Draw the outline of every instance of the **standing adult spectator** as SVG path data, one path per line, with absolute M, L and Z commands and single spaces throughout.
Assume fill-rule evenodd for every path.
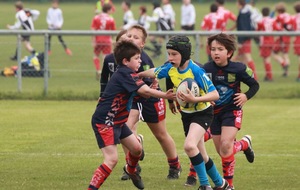
M 194 5 L 191 2 L 191 0 L 182 0 L 181 13 L 181 29 L 184 30 L 194 30 L 195 28 L 196 14 Z
M 130 1 L 126 0 L 122 2 L 121 6 L 124 13 L 123 18 L 123 25 L 121 29 L 126 30 L 131 26 L 136 23 L 135 22 L 134 16 L 131 10 L 131 5 Z
M 273 81 L 272 66 L 271 61 L 271 57 L 273 49 L 274 41 L 274 37 L 272 36 L 260 36 L 259 43 L 260 41 L 260 55 L 263 59 L 265 71 L 265 74 L 264 81 Z M 267 6 L 262 9 L 262 13 L 263 17 L 257 24 L 257 30 L 260 31 L 272 32 L 273 30 L 273 25 L 274 19 L 270 17 L 270 10 Z
M 34 29 L 34 25 L 33 21 L 35 21 L 38 17 L 40 14 L 41 13 L 37 10 L 26 10 L 25 11 L 24 6 L 22 1 L 18 1 L 15 3 L 16 15 L 15 14 L 16 21 L 14 25 L 11 25 L 7 24 L 7 28 L 12 30 L 19 29 L 21 26 L 23 30 L 29 31 L 33 31 Z M 26 49 L 32 54 L 35 54 L 36 51 L 35 50 L 32 46 L 30 42 L 30 35 L 21 35 L 21 39 L 24 44 Z M 16 54 L 9 58 L 12 60 L 15 61 L 17 60 L 17 49 L 16 49 L 15 53 Z
M 293 44 L 294 46 L 294 54 L 297 55 L 298 61 L 298 75 L 296 81 L 299 82 L 300 82 L 300 36 L 296 36 Z M 294 28 L 296 31 L 300 31 L 300 2 L 296 2 L 294 5 L 294 9 L 296 13 L 294 16 Z
M 102 52 L 102 54 L 103 59 L 108 53 L 109 55 L 112 51 L 112 37 L 109 35 L 98 35 L 92 37 L 92 41 L 94 49 L 94 53 L 93 60 L 96 71 L 96 80 L 99 80 L 101 74 L 100 61 L 99 57 Z M 109 15 L 112 13 L 112 8 L 111 4 L 104 4 L 103 6 L 102 13 L 99 14 L 95 16 L 94 17 L 92 21 L 91 28 L 93 30 L 116 30 L 116 27 L 114 18 Z
M 257 79 L 255 64 L 252 57 L 251 52 L 251 37 L 249 36 L 239 36 L 237 37 L 238 45 L 238 55 L 232 60 L 238 60 L 248 65 L 249 68 L 251 68 L 254 74 L 254 78 Z M 246 4 L 246 0 L 237 0 L 237 4 L 239 11 L 236 24 L 237 28 L 237 31 L 253 31 L 254 29 L 251 23 L 251 13 L 252 15 L 251 9 L 251 5 Z
M 170 0 L 162 0 L 162 4 L 163 4 L 162 8 L 165 15 L 165 18 L 168 23 L 169 26 L 171 26 L 171 29 L 169 30 L 174 30 L 175 28 L 175 21 L 176 23 L 175 18 L 176 14 L 170 2 Z
M 288 69 L 290 64 L 289 52 L 290 46 L 290 41 L 291 37 L 287 35 L 283 36 L 280 36 L 275 39 L 275 43 L 273 51 L 274 51 L 274 57 L 281 65 L 284 71 L 282 75 L 283 77 L 287 77 L 288 73 Z M 276 4 L 275 10 L 276 8 L 277 15 L 274 20 L 274 29 L 277 31 L 289 31 L 293 30 L 293 21 L 292 16 L 288 13 L 286 11 L 286 6 L 284 2 L 279 2 L 281 3 Z
M 47 14 L 46 20 L 48 25 L 48 29 L 51 30 L 61 30 L 64 21 L 63 19 L 63 15 L 62 11 L 59 7 L 59 1 L 57 0 L 53 0 L 52 3 L 52 7 L 48 9 Z M 67 55 L 72 55 L 72 51 L 68 48 L 61 35 L 58 35 L 58 38 L 64 49 Z M 49 35 L 48 40 L 49 43 L 48 48 L 48 54 L 51 54 L 51 35 Z

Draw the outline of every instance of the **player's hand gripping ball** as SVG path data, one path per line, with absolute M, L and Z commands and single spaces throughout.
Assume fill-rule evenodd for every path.
M 187 94 L 188 94 L 187 87 L 190 91 L 195 97 L 200 96 L 199 87 L 197 83 L 194 79 L 190 78 L 187 78 L 182 81 L 181 82 L 178 87 L 176 93 L 176 97 L 177 101 L 182 107 L 187 108 L 193 107 L 196 104 L 192 103 L 188 103 L 184 101 L 179 97 L 178 93 L 181 92 Z

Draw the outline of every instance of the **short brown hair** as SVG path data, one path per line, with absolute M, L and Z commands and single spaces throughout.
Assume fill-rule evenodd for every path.
M 234 52 L 236 49 L 236 41 L 234 35 L 231 35 L 223 33 L 218 33 L 220 34 L 213 35 L 209 37 L 208 38 L 208 43 L 207 41 L 209 48 L 214 40 L 215 41 L 222 45 L 226 48 L 228 52 L 232 51 L 232 55 L 227 59 L 231 59 L 231 56 L 232 58 Z
M 21 10 L 22 8 L 23 10 L 24 5 L 23 7 L 23 2 L 22 1 L 19 1 L 15 2 L 15 7 Z
M 280 13 L 282 13 L 286 12 L 286 6 L 284 2 L 282 2 L 278 3 L 275 7 L 276 11 Z
M 119 43 L 118 41 L 114 49 L 113 53 L 116 61 L 118 65 L 123 65 L 123 59 L 126 59 L 128 62 L 134 55 L 142 53 L 141 52 L 141 50 L 137 45 L 130 41 L 126 40 L 121 40 Z
M 294 5 L 294 9 L 296 13 L 300 13 L 300 1 L 296 2 Z
M 145 42 L 147 38 L 148 35 L 146 30 L 143 26 L 139 25 L 135 24 L 137 25 L 132 25 L 128 30 L 134 29 L 141 30 L 143 34 L 143 41 Z
M 102 6 L 102 10 L 105 14 L 106 13 L 110 10 L 112 9 L 112 5 L 110 3 L 106 3 Z

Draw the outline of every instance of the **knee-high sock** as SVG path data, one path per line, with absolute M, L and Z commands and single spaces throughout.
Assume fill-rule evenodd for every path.
M 197 174 L 199 179 L 200 185 L 209 185 L 209 182 L 207 177 L 205 165 L 202 155 L 200 153 L 193 157 L 190 157 L 190 160 L 193 165 L 195 170 Z
M 195 176 L 196 178 L 196 174 L 197 175 L 195 170 L 191 162 L 190 164 L 190 170 L 188 176 Z
M 140 158 L 141 155 L 137 156 L 132 155 L 129 151 L 128 154 L 128 159 L 127 164 L 128 168 L 127 166 L 127 171 L 130 173 L 134 173 L 136 169 L 136 167 Z
M 96 71 L 100 71 L 100 62 L 99 58 L 95 57 L 93 60 Z
M 264 64 L 265 68 L 266 76 L 268 79 L 272 79 L 273 78 L 272 75 L 272 66 L 270 62 L 266 62 L 265 60 Z
M 90 182 L 90 184 L 88 188 L 88 190 L 98 190 L 100 187 L 104 182 L 110 174 L 112 170 L 107 166 L 104 164 L 101 165 L 96 169 L 92 178 Z
M 257 80 L 258 79 L 256 71 L 256 69 L 255 65 L 253 61 L 249 61 L 247 64 L 249 68 L 251 68 L 253 72 L 255 80 L 256 79 Z
M 176 169 L 180 167 L 180 165 L 179 161 L 178 156 L 177 157 L 170 159 L 172 158 L 168 158 L 168 161 L 169 167 L 176 168 Z
M 223 182 L 223 179 L 217 169 L 214 163 L 211 159 L 210 157 L 208 161 L 205 165 L 206 169 L 206 171 L 208 175 L 212 180 L 214 183 L 216 187 L 218 187 L 222 186 Z
M 234 157 L 234 154 L 232 154 L 232 155 L 226 158 L 223 158 L 222 156 L 222 163 L 223 173 L 224 179 L 226 179 L 231 187 L 232 185 L 233 187 L 233 183 L 234 171 L 236 161 Z

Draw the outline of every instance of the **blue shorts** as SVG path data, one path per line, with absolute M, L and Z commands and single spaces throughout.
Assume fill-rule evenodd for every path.
M 214 118 L 212 123 L 210 127 L 211 133 L 213 135 L 221 135 L 222 127 L 222 126 L 226 126 L 235 127 L 239 130 L 241 129 L 242 120 L 243 112 L 242 110 L 231 110 L 233 111 L 222 112 L 214 115 Z
M 181 114 L 181 119 L 183 124 L 185 135 L 186 137 L 189 131 L 189 128 L 191 123 L 196 123 L 203 127 L 206 131 L 208 129 L 213 119 L 213 110 L 212 106 L 211 106 L 206 109 L 202 111 L 192 113 L 188 113 L 180 112 Z
M 156 102 L 150 101 L 141 101 L 133 102 L 132 105 L 131 109 L 135 109 L 140 111 L 140 117 L 144 122 L 151 123 L 157 123 L 165 119 L 166 115 L 166 104 L 164 99 L 160 98 L 159 101 L 154 101 Z

